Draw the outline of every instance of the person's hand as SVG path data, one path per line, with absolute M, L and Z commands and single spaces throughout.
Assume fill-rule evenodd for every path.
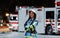
M 30 28 L 33 28 L 33 25 L 31 25 Z
M 31 31 L 34 31 L 35 27 L 34 29 L 34 25 L 31 25 L 30 28 Z

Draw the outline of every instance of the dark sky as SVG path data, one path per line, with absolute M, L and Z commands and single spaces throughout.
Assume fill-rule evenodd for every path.
M 2 10 L 3 11 L 7 11 L 5 10 L 12 12 L 16 9 L 15 8 L 16 5 L 21 6 L 33 6 L 38 7 L 42 6 L 49 7 L 54 7 L 55 6 L 54 3 L 55 0 L 0 0 L 0 12 Z
M 50 7 L 54 7 L 54 1 L 56 0 L 19 0 L 20 5 L 24 5 L 33 6 L 31 5 L 36 6 L 43 6 Z
M 4 11 L 9 10 L 10 11 L 14 11 L 16 4 L 15 2 L 18 2 L 14 0 L 0 0 L 0 10 Z

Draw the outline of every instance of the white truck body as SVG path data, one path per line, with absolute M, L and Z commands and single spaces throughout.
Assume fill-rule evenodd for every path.
M 54 22 L 51 23 L 55 24 L 51 26 L 53 26 L 52 29 L 54 26 L 54 32 L 58 31 L 57 30 L 57 25 L 56 27 L 57 23 L 57 20 L 56 22 L 57 16 L 57 15 L 56 11 L 57 13 L 56 8 L 43 8 L 45 7 L 39 8 L 32 8 L 26 7 L 28 8 L 23 7 L 19 7 L 18 13 L 19 17 L 18 15 L 19 19 L 19 25 L 18 23 L 19 27 L 19 31 L 25 31 L 24 28 L 24 23 L 27 21 L 29 14 L 26 15 L 27 11 L 26 13 L 26 10 L 33 9 L 37 12 L 36 13 L 38 21 L 38 26 L 36 28 L 37 32 L 40 33 L 45 33 L 45 28 L 47 23 L 48 24 L 50 23 L 45 21 L 47 20 L 48 21 L 50 19 L 46 19 L 46 12 L 49 11 L 53 11 L 54 13 L 54 20 L 53 18 Z

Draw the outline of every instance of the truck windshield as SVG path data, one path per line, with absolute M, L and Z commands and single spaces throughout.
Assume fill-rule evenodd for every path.
M 17 16 L 11 16 L 10 19 L 12 21 L 17 21 L 17 19 L 18 21 Z
M 60 17 L 60 9 L 58 12 L 58 20 Z

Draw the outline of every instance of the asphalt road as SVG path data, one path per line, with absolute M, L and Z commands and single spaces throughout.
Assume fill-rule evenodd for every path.
M 0 38 L 24 38 L 24 33 L 18 32 L 10 32 L 6 33 L 0 33 Z M 60 38 L 60 35 L 46 35 L 40 34 L 39 33 L 38 38 Z

